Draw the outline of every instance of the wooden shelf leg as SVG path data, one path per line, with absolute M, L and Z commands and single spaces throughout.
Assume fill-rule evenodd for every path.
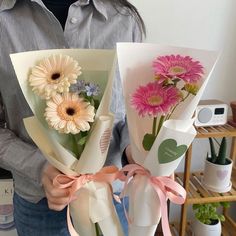
M 187 193 L 189 189 L 189 183 L 191 172 L 190 173 L 191 168 L 191 164 L 192 152 L 192 143 L 189 147 L 189 148 L 186 153 L 185 164 L 184 168 L 184 172 L 183 185 L 186 191 Z
M 180 223 L 181 221 L 180 228 L 180 233 L 179 231 L 180 236 L 184 236 L 186 235 L 187 219 L 187 211 L 188 205 L 186 204 L 184 204 L 181 209 L 181 219 Z
M 184 172 L 183 185 L 186 191 L 187 193 L 189 189 L 190 172 L 191 168 L 192 146 L 193 145 L 190 145 L 189 148 L 186 153 L 185 162 Z M 188 206 L 185 202 L 182 206 L 181 211 L 181 212 L 180 231 L 180 233 L 179 231 L 180 236 L 185 236 L 186 229 L 187 223 L 187 206 Z
M 234 163 L 233 162 L 234 166 L 232 167 L 236 168 L 236 162 L 235 164 L 236 158 L 236 137 L 233 137 L 232 140 L 231 148 L 230 153 L 230 157 Z

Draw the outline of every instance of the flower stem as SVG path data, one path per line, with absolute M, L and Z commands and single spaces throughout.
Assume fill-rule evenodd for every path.
M 71 135 L 72 145 L 72 151 L 76 156 L 77 160 L 79 157 L 80 151 L 79 150 L 77 140 L 75 135 L 71 134 L 70 137 Z
M 168 119 L 166 120 L 170 119 L 171 116 L 179 104 L 178 102 L 174 107 L 170 113 L 167 117 L 166 119 Z M 183 102 L 189 97 L 190 93 L 189 93 L 179 102 Z
M 155 137 L 156 135 L 156 131 L 157 121 L 157 117 L 154 117 L 153 122 L 152 133 Z
M 165 120 L 165 116 L 162 115 L 160 118 L 158 126 L 156 133 L 156 137 L 158 135 L 163 124 Z
M 100 232 L 98 223 L 95 223 L 96 236 L 100 236 Z

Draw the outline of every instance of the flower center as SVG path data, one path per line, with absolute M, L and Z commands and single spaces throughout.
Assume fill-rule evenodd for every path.
M 160 96 L 156 95 L 154 95 L 148 98 L 148 103 L 153 106 L 155 106 L 160 104 L 164 101 L 163 100 Z
M 60 78 L 61 74 L 59 73 L 53 73 L 51 76 L 52 81 L 53 80 L 56 80 Z
M 67 108 L 66 111 L 67 115 L 72 116 L 76 113 L 75 112 L 74 108 Z
M 65 102 L 61 103 L 57 108 L 57 111 L 59 116 L 62 120 L 71 121 L 73 121 L 78 115 L 79 117 L 79 110 L 80 112 L 79 106 L 70 102 L 69 103 Z
M 169 71 L 171 73 L 176 75 L 181 74 L 186 72 L 185 68 L 184 68 L 180 66 L 174 66 L 170 68 Z

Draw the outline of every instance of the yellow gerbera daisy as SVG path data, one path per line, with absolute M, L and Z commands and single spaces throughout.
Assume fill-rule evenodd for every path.
M 53 55 L 40 61 L 39 64 L 32 68 L 31 73 L 29 77 L 29 84 L 33 87 L 32 90 L 38 95 L 43 98 L 48 99 L 53 96 L 57 93 L 64 93 L 69 92 L 69 88 L 71 84 L 75 84 L 79 75 L 81 74 L 81 68 L 76 60 L 69 56 L 65 55 L 57 54 L 59 55 Z
M 45 112 L 45 116 L 47 123 L 48 121 L 49 126 L 57 130 L 61 133 L 69 133 L 76 134 L 82 131 L 87 131 L 91 128 L 89 122 L 93 122 L 95 114 L 93 106 L 88 102 L 86 102 L 75 93 L 67 93 L 62 95 L 58 94 L 53 97 L 47 101 L 47 106 Z

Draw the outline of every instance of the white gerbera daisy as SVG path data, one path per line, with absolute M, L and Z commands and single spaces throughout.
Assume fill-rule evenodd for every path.
M 57 130 L 61 133 L 69 133 L 76 134 L 82 131 L 87 131 L 91 128 L 89 122 L 93 122 L 95 114 L 93 106 L 88 102 L 86 102 L 75 93 L 67 93 L 62 95 L 58 94 L 53 97 L 47 101 L 47 106 L 45 112 L 45 116 L 47 123 L 48 121 L 49 126 Z
M 71 57 L 67 55 L 63 55 L 59 54 L 60 55 L 53 55 L 39 62 L 38 66 L 33 67 L 31 73 L 29 77 L 29 84 L 33 87 L 32 90 L 38 95 L 43 98 L 48 99 L 53 96 L 57 93 L 65 93 L 69 92 L 69 88 L 71 84 L 75 84 L 79 75 L 81 74 L 81 68 L 78 63 Z

